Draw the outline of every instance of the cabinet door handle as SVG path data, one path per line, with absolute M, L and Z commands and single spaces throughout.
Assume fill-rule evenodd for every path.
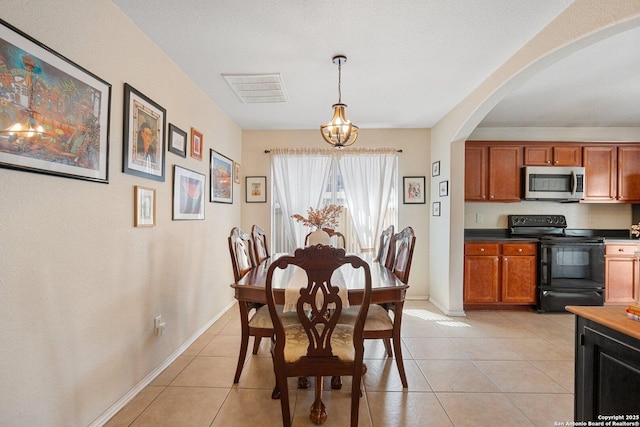
M 480 248 L 480 252 L 484 252 L 486 250 L 484 248 Z
M 518 252 L 522 252 L 524 250 L 522 248 L 518 248 Z
M 624 249 L 623 248 L 619 248 L 618 251 L 620 252 L 624 252 Z

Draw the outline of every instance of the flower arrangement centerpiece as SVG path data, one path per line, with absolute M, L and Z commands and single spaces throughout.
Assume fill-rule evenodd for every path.
M 332 205 L 326 205 L 320 209 L 314 209 L 310 207 L 307 212 L 307 219 L 298 214 L 290 216 L 304 225 L 310 227 L 314 227 L 319 230 L 323 228 L 327 228 L 334 229 L 338 227 L 339 214 L 342 212 L 342 206 L 335 205 L 331 204 Z
M 640 238 L 640 223 L 636 224 L 633 224 L 631 227 L 631 237 L 634 238 Z

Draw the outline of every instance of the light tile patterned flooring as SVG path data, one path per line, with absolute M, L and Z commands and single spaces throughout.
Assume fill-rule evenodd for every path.
M 363 397 L 360 403 L 360 426 L 388 427 L 393 426 L 553 426 L 555 422 L 573 421 L 574 336 L 575 320 L 572 314 L 541 314 L 531 311 L 468 311 L 466 317 L 446 317 L 429 301 L 406 301 L 402 330 L 405 367 L 409 383 L 409 390 L 402 390 L 394 359 L 387 359 L 381 340 L 367 340 L 365 354 L 368 370 L 365 376 Z M 240 331 L 237 307 L 226 313 L 149 385 L 107 423 L 107 427 L 126 426 L 153 426 L 226 427 L 256 425 L 267 427 L 282 425 L 279 401 L 270 399 L 274 381 L 268 340 L 263 340 L 258 355 L 248 354 L 239 384 L 232 385 L 240 342 Z M 350 378 L 343 378 L 343 390 L 333 391 L 327 384 L 323 397 L 329 413 L 325 427 L 349 425 Z M 294 426 L 313 426 L 308 416 L 313 397 L 313 386 L 307 390 L 297 390 L 295 378 L 290 381 L 291 407 Z

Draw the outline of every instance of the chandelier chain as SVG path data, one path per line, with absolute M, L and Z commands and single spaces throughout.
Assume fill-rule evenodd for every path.
M 341 62 L 339 62 L 338 67 L 338 72 L 339 76 L 338 77 L 338 92 L 339 98 L 338 103 L 342 104 L 341 99 Z

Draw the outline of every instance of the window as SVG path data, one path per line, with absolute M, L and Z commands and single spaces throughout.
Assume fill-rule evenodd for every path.
M 335 151 L 319 150 L 272 150 L 272 208 L 271 245 L 272 253 L 281 252 L 291 252 L 297 247 L 303 246 L 306 233 L 313 231 L 290 218 L 295 212 L 305 216 L 309 207 L 317 208 L 329 204 L 335 204 L 343 207 L 338 229 L 346 238 L 348 252 L 375 251 L 382 230 L 392 224 L 397 226 L 397 150 L 378 149 L 374 150 L 347 150 L 337 153 Z M 286 159 L 277 157 L 286 155 Z

